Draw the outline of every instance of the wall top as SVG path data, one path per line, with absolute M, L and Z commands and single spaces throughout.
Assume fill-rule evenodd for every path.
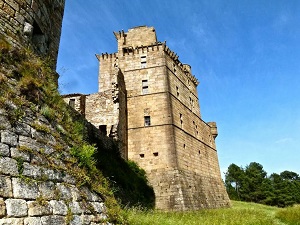
M 137 26 L 132 28 L 127 31 L 129 32 L 124 32 L 123 30 L 118 32 L 114 32 L 114 34 L 118 42 L 118 49 L 120 50 L 123 48 L 133 48 L 133 49 L 140 46 L 146 46 L 151 45 L 157 42 L 157 38 L 156 33 L 154 27 L 141 26 Z

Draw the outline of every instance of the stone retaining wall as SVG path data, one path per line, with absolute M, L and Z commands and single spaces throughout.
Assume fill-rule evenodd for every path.
M 51 124 L 42 115 L 36 116 L 32 110 L 26 109 L 26 115 L 19 121 L 12 125 L 9 121 L 9 117 L 10 111 L 0 109 L 0 214 L 0 225 L 8 224 L 25 225 L 46 225 L 71 224 L 75 225 L 88 224 L 97 224 L 101 223 L 107 219 L 106 210 L 105 206 L 101 197 L 87 188 L 79 185 L 71 174 L 73 172 L 68 169 L 67 165 L 72 158 L 69 154 L 69 147 L 63 142 L 61 138 L 54 137 L 55 130 Z M 11 109 L 15 109 L 18 107 L 12 103 L 8 103 Z

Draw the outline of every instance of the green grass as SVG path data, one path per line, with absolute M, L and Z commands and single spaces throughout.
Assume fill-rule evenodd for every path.
M 138 209 L 127 209 L 129 224 L 134 225 L 174 225 L 172 224 L 181 225 L 296 225 L 300 224 L 300 206 L 296 207 L 284 209 L 252 203 L 232 201 L 232 208 L 219 209 L 203 210 L 188 212 L 163 212 L 155 210 L 153 211 L 145 211 Z

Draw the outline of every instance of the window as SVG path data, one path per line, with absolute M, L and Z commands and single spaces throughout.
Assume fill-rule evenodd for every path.
M 153 154 L 156 158 L 158 156 L 158 152 L 154 152 Z
M 139 154 L 140 158 L 144 158 L 144 154 Z
M 176 65 L 177 64 L 173 63 L 173 71 L 175 75 L 176 73 Z
M 181 129 L 183 126 L 183 116 L 180 112 L 180 119 Z
M 150 126 L 151 125 L 150 116 L 145 116 L 144 119 L 144 125 L 146 126 Z
M 70 107 L 75 108 L 75 99 L 70 99 L 69 102 L 69 106 L 72 106 Z
M 101 134 L 107 135 L 107 125 L 100 125 L 99 128 Z
M 141 56 L 141 68 L 146 68 L 147 65 L 146 56 Z
M 144 94 L 148 94 L 149 93 L 148 84 L 148 80 L 142 80 L 142 93 Z
M 179 96 L 179 89 L 177 85 L 176 87 L 176 94 L 178 98 Z

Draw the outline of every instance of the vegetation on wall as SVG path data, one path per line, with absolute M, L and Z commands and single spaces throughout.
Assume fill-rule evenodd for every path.
M 261 164 L 254 162 L 252 162 L 244 168 L 233 164 L 230 165 L 225 175 L 225 185 L 230 198 L 230 199 L 237 200 L 260 203 L 273 206 L 284 207 L 289 206 L 300 203 L 300 178 L 298 174 L 294 172 L 290 171 L 284 171 L 279 174 L 273 173 L 269 177 Z

